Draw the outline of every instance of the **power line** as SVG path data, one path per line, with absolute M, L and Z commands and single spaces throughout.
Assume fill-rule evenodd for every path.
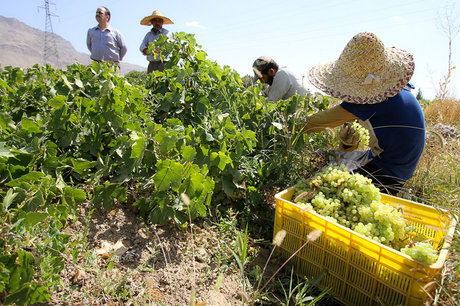
M 57 67 L 61 67 L 59 56 L 56 45 L 55 36 L 52 25 L 51 17 L 58 17 L 57 15 L 50 13 L 49 4 L 50 6 L 49 0 L 45 0 L 44 6 L 37 7 L 45 10 L 45 32 L 44 43 L 43 64 L 51 64 L 53 63 L 52 59 L 54 58 L 54 62 Z M 54 3 L 51 4 L 55 5 Z

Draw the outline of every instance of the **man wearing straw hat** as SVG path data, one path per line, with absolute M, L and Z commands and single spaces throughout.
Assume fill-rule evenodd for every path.
M 399 192 L 405 181 L 412 177 L 424 147 L 425 139 L 425 125 L 424 116 L 420 105 L 412 93 L 405 88 L 414 73 L 414 57 L 406 51 L 393 47 L 387 49 L 375 34 L 363 32 L 356 35 L 350 40 L 337 60 L 331 63 L 316 66 L 311 69 L 308 76 L 311 83 L 324 92 L 344 102 L 332 108 L 308 117 L 302 131 L 308 133 L 321 131 L 328 127 L 333 128 L 357 120 L 368 128 L 370 136 L 369 151 L 356 151 L 354 159 L 361 162 L 356 171 L 371 178 L 376 186 L 384 192 L 395 195 Z M 341 133 L 341 151 L 353 151 L 358 145 L 360 139 L 353 134 L 348 125 L 343 125 Z
M 261 56 L 254 61 L 252 69 L 255 75 L 255 81 L 259 80 L 264 84 L 268 84 L 269 86 L 266 92 L 268 101 L 276 102 L 280 100 L 284 100 L 289 98 L 296 94 L 304 96 L 307 92 L 299 80 L 291 71 L 284 67 L 279 67 L 277 63 L 272 58 L 265 56 Z
M 144 17 L 139 24 L 148 26 L 153 25 L 152 29 L 146 34 L 140 46 L 140 50 L 143 54 L 147 56 L 149 63 L 147 70 L 147 73 L 151 73 L 153 71 L 164 71 L 165 62 L 161 61 L 159 53 L 159 50 L 155 50 L 153 54 L 147 54 L 149 44 L 159 38 L 160 35 L 168 36 L 169 32 L 167 29 L 163 28 L 163 24 L 173 24 L 173 22 L 168 18 L 162 15 L 159 10 L 155 10 L 151 15 Z

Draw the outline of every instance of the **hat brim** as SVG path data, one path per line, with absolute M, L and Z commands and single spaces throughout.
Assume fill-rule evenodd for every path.
M 260 71 L 254 67 L 251 69 L 253 69 L 254 75 L 254 81 L 257 81 L 262 79 L 262 75 Z
M 363 81 L 367 75 L 362 75 L 356 74 L 352 75 L 342 70 L 340 65 L 337 65 L 337 61 L 328 64 L 315 66 L 309 71 L 308 78 L 313 85 L 322 91 L 329 95 L 344 101 L 357 104 L 374 104 L 382 102 L 389 98 L 394 96 L 400 92 L 409 81 L 413 75 L 415 66 L 413 56 L 407 51 L 393 47 L 385 49 L 387 59 L 384 65 L 377 71 L 372 72 L 379 77 L 379 81 L 364 85 Z
M 174 22 L 168 18 L 163 16 L 154 15 L 150 15 L 143 18 L 140 23 L 142 25 L 151 26 L 151 19 L 156 18 L 164 19 L 163 20 L 163 24 L 174 24 Z

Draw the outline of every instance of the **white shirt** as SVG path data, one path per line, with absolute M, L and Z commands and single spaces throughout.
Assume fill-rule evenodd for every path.
M 289 98 L 296 94 L 303 96 L 307 94 L 307 89 L 303 86 L 301 80 L 288 69 L 285 67 L 280 67 L 274 77 L 272 85 L 268 87 L 267 100 L 275 102 L 279 100 L 284 100 Z

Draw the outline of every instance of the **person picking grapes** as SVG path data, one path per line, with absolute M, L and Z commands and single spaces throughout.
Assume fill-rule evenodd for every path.
M 369 150 L 354 154 L 354 158 L 361 162 L 356 171 L 372 179 L 373 183 L 384 192 L 395 195 L 400 191 L 404 183 L 412 177 L 424 148 L 425 140 L 425 124 L 423 112 L 417 100 L 411 92 L 405 88 L 413 74 L 415 65 L 412 55 L 407 51 L 394 47 L 386 48 L 381 40 L 374 33 L 362 32 L 354 36 L 348 43 L 337 60 L 327 64 L 320 64 L 310 69 L 308 76 L 309 80 L 313 85 L 327 94 L 343 101 L 338 105 L 307 117 L 302 129 L 306 133 L 318 132 L 343 125 L 340 132 L 341 140 L 340 151 L 354 151 L 359 143 L 359 137 L 355 136 L 348 123 L 358 121 L 369 130 Z
M 261 56 L 255 60 L 252 67 L 255 77 L 254 76 L 255 81 L 259 80 L 261 83 L 269 85 L 268 86 L 265 93 L 269 101 L 276 102 L 280 100 L 285 100 L 297 94 L 303 96 L 307 94 L 307 89 L 302 84 L 298 77 L 291 71 L 285 67 L 280 67 L 272 58 L 265 56 Z
M 152 26 L 151 30 L 146 34 L 139 48 L 143 55 L 146 55 L 149 64 L 147 69 L 147 73 L 150 73 L 154 71 L 164 71 L 165 61 L 160 60 L 160 51 L 157 49 L 155 49 L 153 54 L 148 54 L 149 43 L 153 42 L 158 39 L 162 35 L 169 36 L 169 31 L 162 26 L 165 24 L 175 24 L 172 20 L 167 17 L 163 16 L 159 10 L 155 10 L 152 14 L 143 18 L 140 23 L 141 25 Z

